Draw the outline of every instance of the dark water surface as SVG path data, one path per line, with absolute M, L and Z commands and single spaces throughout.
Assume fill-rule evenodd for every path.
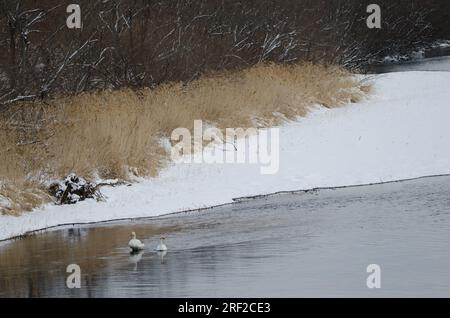
M 389 63 L 373 64 L 368 67 L 368 72 L 378 74 L 395 72 L 414 71 L 443 71 L 450 72 L 450 47 L 443 47 L 441 48 L 436 48 L 425 51 L 425 58 L 410 60 L 412 61 L 401 61 L 397 63 Z
M 417 71 L 440 72 L 444 71 L 446 72 L 450 72 L 450 56 L 444 56 L 442 57 L 438 57 L 421 60 L 414 61 L 404 62 L 400 64 L 384 64 L 374 65 L 369 68 L 371 72 L 379 74 L 386 73 L 408 71 Z
M 358 296 L 367 297 L 396 296 L 450 296 L 450 177 L 435 177 L 397 183 L 272 196 L 199 212 L 186 213 L 163 218 L 59 229 L 1 244 L 0 249 L 0 296 L 67 297 L 213 297 L 217 296 L 244 297 Z M 67 277 L 66 266 L 73 263 L 80 265 L 82 272 L 81 289 L 68 289 L 65 282 Z M 378 264 L 381 268 L 381 289 L 368 289 L 366 285 L 368 264 Z M 135 231 L 148 247 L 142 255 L 130 255 L 127 245 L 130 231 Z M 161 235 L 166 235 L 169 252 L 164 256 L 153 251 Z

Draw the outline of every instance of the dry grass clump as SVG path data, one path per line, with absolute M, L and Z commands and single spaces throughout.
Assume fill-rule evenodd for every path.
M 76 96 L 59 97 L 43 102 L 15 104 L 0 113 L 0 203 L 2 195 L 10 201 L 10 208 L 0 207 L 2 214 L 13 214 L 36 207 L 49 200 L 42 186 L 51 179 L 62 178 L 71 172 L 87 178 L 113 178 L 128 179 L 132 176 L 156 176 L 169 157 L 161 143 L 161 138 L 168 138 L 174 129 L 180 127 L 192 129 L 194 120 L 200 119 L 221 128 L 236 127 L 273 126 L 306 114 L 310 106 L 317 104 L 327 107 L 335 107 L 360 100 L 367 92 L 368 87 L 360 83 L 349 73 L 339 68 L 309 64 L 283 65 L 258 65 L 243 71 L 216 73 L 187 84 L 179 83 L 164 84 L 154 89 L 105 91 L 86 93 Z
M 38 183 L 22 181 L 20 182 L 10 182 L 0 185 L 0 214 L 13 215 L 19 215 L 25 211 L 30 211 L 34 208 L 52 201 L 50 196 Z

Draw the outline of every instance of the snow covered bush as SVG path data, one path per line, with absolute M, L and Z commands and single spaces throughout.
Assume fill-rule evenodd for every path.
M 98 191 L 97 186 L 94 182 L 89 182 L 75 174 L 70 174 L 62 181 L 57 181 L 52 183 L 49 188 L 50 193 L 56 198 L 59 204 L 74 204 L 85 199 L 94 198 L 98 200 L 102 199 L 103 197 L 99 190 Z

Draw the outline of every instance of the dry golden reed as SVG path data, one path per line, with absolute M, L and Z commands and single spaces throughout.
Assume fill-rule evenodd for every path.
M 215 73 L 189 83 L 166 83 L 154 89 L 102 91 L 81 94 L 76 96 L 57 97 L 52 100 L 15 104 L 0 113 L 0 212 L 4 214 L 16 214 L 33 208 L 51 200 L 45 192 L 45 183 L 52 179 L 61 178 L 72 172 L 88 178 L 110 178 L 129 179 L 131 175 L 155 177 L 170 157 L 161 144 L 161 138 L 168 138 L 174 129 L 180 127 L 192 129 L 194 120 L 200 119 L 219 128 L 236 127 L 266 127 L 276 125 L 306 114 L 310 106 L 318 104 L 327 107 L 335 107 L 358 100 L 367 93 L 368 86 L 357 81 L 354 76 L 339 68 L 309 64 L 287 65 L 264 64 L 241 71 Z M 9 199 L 9 207 L 4 203 Z

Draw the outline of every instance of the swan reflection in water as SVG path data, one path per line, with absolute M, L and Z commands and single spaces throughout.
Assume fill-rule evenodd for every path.
M 138 252 L 130 252 L 130 254 L 128 260 L 130 264 L 134 264 L 134 271 L 137 271 L 137 268 L 138 264 L 142 259 L 144 252 L 145 251 L 140 251 Z M 166 263 L 164 259 L 167 253 L 167 251 L 158 251 L 157 254 L 162 264 Z
M 157 253 L 161 261 L 161 264 L 164 264 L 165 263 L 164 259 L 165 255 L 166 257 L 167 251 L 158 251 Z
M 144 251 L 142 251 L 132 252 L 134 251 L 130 252 L 130 255 L 128 259 L 129 261 L 129 263 L 134 264 L 134 271 L 137 271 L 137 267 L 138 263 L 142 260 L 142 257 L 144 253 Z

